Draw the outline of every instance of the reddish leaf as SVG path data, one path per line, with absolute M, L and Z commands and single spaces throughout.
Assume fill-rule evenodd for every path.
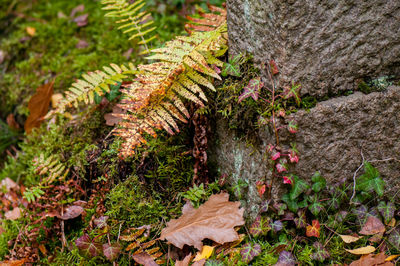
M 319 238 L 320 234 L 320 225 L 318 220 L 313 220 L 312 223 L 312 225 L 308 225 L 306 228 L 306 236 L 309 237 L 315 237 Z
M 280 152 L 274 151 L 271 153 L 271 160 L 275 161 L 276 160 L 280 158 L 281 156 Z
M 261 181 L 257 181 L 256 184 L 257 190 L 260 196 L 261 197 L 262 197 L 266 190 L 266 185 L 265 183 Z
M 94 220 L 94 223 L 97 228 L 103 228 L 107 225 L 107 221 L 109 217 L 110 216 L 102 216 Z
M 136 263 L 138 263 L 145 266 L 156 266 L 158 265 L 153 259 L 150 255 L 144 252 L 142 252 L 137 254 L 136 254 L 132 256 Z
M 279 72 L 276 62 L 274 60 L 270 60 L 269 64 L 270 62 L 271 71 L 272 75 L 275 75 L 279 73 Z
M 385 232 L 385 227 L 381 221 L 381 220 L 377 218 L 374 216 L 369 216 L 366 222 L 359 233 L 365 235 L 372 235 Z
M 118 258 L 118 257 L 121 252 L 121 248 L 119 243 L 115 243 L 113 244 L 103 244 L 103 253 L 106 258 L 111 261 L 113 261 Z
M 287 184 L 292 184 L 293 182 L 293 178 L 290 176 L 283 176 L 284 182 L 282 183 Z
M 255 236 L 255 237 L 260 235 L 261 234 L 265 234 L 269 231 L 271 230 L 270 223 L 270 219 L 259 216 L 258 215 L 252 224 L 249 229 L 251 235 Z
M 9 114 L 6 119 L 6 121 L 8 125 L 11 129 L 16 130 L 20 129 L 20 128 L 19 124 L 15 121 L 15 118 L 13 114 Z
M 42 85 L 36 89 L 36 93 L 33 95 L 29 101 L 28 106 L 30 113 L 25 123 L 24 128 L 28 135 L 34 127 L 39 127 L 43 120 L 43 116 L 47 113 L 49 106 L 52 94 L 53 94 L 53 89 L 54 81 Z
M 97 243 L 94 239 L 92 240 L 88 234 L 84 234 L 75 241 L 75 243 L 80 252 L 89 257 L 93 257 L 98 256 L 102 254 L 102 244 L 98 242 Z
M 82 27 L 87 25 L 88 21 L 87 18 L 88 20 L 88 14 L 85 14 L 81 15 L 73 19 L 73 20 L 77 25 L 78 27 Z
M 72 9 L 71 14 L 70 12 L 70 17 L 74 17 L 77 12 L 83 12 L 85 8 L 83 4 L 82 4 L 80 5 L 79 5 Z
M 287 170 L 286 166 L 285 165 L 285 164 L 278 163 L 276 166 L 276 168 L 278 172 L 279 173 L 286 172 Z
M 261 83 L 261 79 L 260 76 L 249 81 L 248 85 L 245 87 L 244 88 L 244 92 L 239 96 L 238 101 L 239 103 L 243 100 L 249 97 L 251 97 L 256 101 L 258 100 L 259 92 L 259 91 L 264 85 L 262 81 Z

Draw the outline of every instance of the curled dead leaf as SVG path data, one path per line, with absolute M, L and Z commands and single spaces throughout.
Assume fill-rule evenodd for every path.
M 144 252 L 143 252 L 136 254 L 131 257 L 135 260 L 135 262 L 145 266 L 158 266 L 158 265 L 153 259 L 150 255 Z
M 182 261 L 178 261 L 178 259 L 175 263 L 175 266 L 188 266 L 190 262 L 190 260 L 192 256 L 192 255 L 190 252 Z
M 60 218 L 63 220 L 68 220 L 73 219 L 81 215 L 84 210 L 81 206 L 78 206 L 74 205 L 66 208 L 64 213 Z
M 358 255 L 362 255 L 369 254 L 375 251 L 376 250 L 375 247 L 371 246 L 365 246 L 367 247 L 363 247 L 351 250 L 347 249 L 344 249 L 348 252 L 352 254 Z
M 382 223 L 380 219 L 374 216 L 369 216 L 366 222 L 359 233 L 365 235 L 374 235 L 376 234 L 385 232 L 385 227 L 383 223 Z
M 355 242 L 362 238 L 361 236 L 344 235 L 343 235 L 339 235 L 345 243 L 350 243 Z
M 234 229 L 235 226 L 243 225 L 244 223 L 243 215 L 244 209 L 239 209 L 240 202 L 229 202 L 229 194 L 225 193 L 219 193 L 221 194 L 212 195 L 209 200 L 202 205 L 197 209 L 185 212 L 179 219 L 172 220 L 167 223 L 167 227 L 162 230 L 160 238 L 162 240 L 166 239 L 178 248 L 183 248 L 184 245 L 193 246 L 200 250 L 201 250 L 203 245 L 202 240 L 207 238 L 221 244 L 234 241 L 239 239 L 239 236 Z

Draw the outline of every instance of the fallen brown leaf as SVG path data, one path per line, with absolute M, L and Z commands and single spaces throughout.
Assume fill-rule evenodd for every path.
M 60 218 L 63 220 L 68 220 L 73 219 L 79 216 L 84 210 L 81 206 L 77 206 L 73 205 L 66 208 L 64 213 Z
M 138 263 L 145 266 L 158 266 L 158 264 L 154 261 L 150 255 L 144 252 L 142 252 L 137 254 L 136 254 L 132 256 L 136 263 Z
M 363 237 L 358 236 L 346 235 L 339 235 L 345 243 L 350 243 L 355 242 L 362 238 Z
M 13 180 L 8 177 L 7 177 L 1 181 L 0 185 L 3 189 L 3 186 L 7 192 L 11 190 L 12 189 L 16 191 L 19 189 L 19 185 L 13 181 Z
M 78 16 L 72 20 L 77 24 L 78 27 L 82 27 L 87 25 L 88 21 L 88 15 L 87 13 L 85 14 Z
M 123 109 L 117 106 L 114 106 L 112 110 L 112 113 L 108 113 L 104 115 L 104 118 L 106 122 L 106 125 L 111 126 L 113 126 L 117 124 L 124 119 L 121 118 L 123 117 L 116 116 L 113 114 L 124 114 L 125 112 Z
M 389 262 L 385 262 L 386 255 L 384 253 L 381 253 L 377 254 L 370 254 L 362 256 L 360 259 L 351 263 L 350 266 L 375 266 L 379 265 L 380 266 L 390 266 L 394 265 L 393 263 Z
M 12 210 L 5 213 L 4 215 L 7 220 L 15 220 L 21 218 L 22 214 L 22 210 L 18 207 L 17 207 Z
M 12 260 L 0 262 L 0 266 L 20 266 L 24 265 L 27 260 L 25 257 L 24 259 L 18 260 Z
M 82 4 L 79 5 L 72 9 L 71 14 L 70 12 L 70 17 L 74 17 L 77 12 L 83 12 L 85 8 L 86 7 Z
M 206 260 L 204 259 L 202 259 L 202 260 L 194 262 L 191 266 L 203 266 L 205 264 Z
M 374 235 L 370 238 L 369 239 L 370 243 L 371 242 L 377 243 L 381 241 L 383 236 L 383 232 L 379 232 L 381 233 L 378 233 Z
M 36 93 L 33 95 L 29 101 L 28 106 L 30 113 L 25 123 L 24 128 L 27 134 L 29 134 L 33 128 L 37 127 L 41 124 L 43 120 L 43 116 L 47 113 L 50 102 L 51 97 L 53 93 L 53 89 L 54 81 L 42 85 L 36 89 Z
M 30 26 L 26 27 L 26 31 L 30 36 L 34 36 L 36 32 L 36 29 L 33 27 L 28 27 Z
M 381 220 L 374 216 L 369 216 L 366 222 L 359 233 L 365 235 L 374 235 L 378 233 L 382 233 L 385 232 L 385 227 Z
M 347 251 L 352 254 L 357 255 L 362 255 L 369 254 L 375 251 L 376 250 L 375 247 L 371 246 L 365 246 L 367 247 L 363 247 L 351 250 L 347 249 L 344 249 Z
M 240 202 L 229 202 L 229 194 L 225 193 L 219 193 L 221 194 L 212 195 L 209 200 L 202 205 L 197 209 L 189 210 L 178 219 L 174 219 L 167 223 L 167 227 L 162 230 L 160 238 L 162 240 L 166 239 L 178 248 L 183 248 L 184 245 L 193 246 L 200 250 L 201 250 L 203 245 L 202 240 L 207 238 L 221 244 L 234 241 L 239 239 L 239 236 L 234 229 L 235 226 L 243 225 L 244 223 L 243 215 L 244 209 L 239 209 Z
M 190 260 L 192 256 L 191 252 L 190 254 L 187 255 L 182 261 L 178 261 L 178 259 L 175 263 L 175 266 L 188 266 L 190 262 Z

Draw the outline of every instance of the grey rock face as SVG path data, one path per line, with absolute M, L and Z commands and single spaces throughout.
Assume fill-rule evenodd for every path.
M 327 180 L 329 184 L 334 185 L 345 179 L 348 182 L 352 182 L 354 173 L 362 162 L 362 156 L 379 170 L 387 184 L 385 193 L 400 197 L 400 193 L 396 194 L 400 189 L 400 87 L 392 86 L 383 92 L 376 92 L 366 95 L 359 92 L 352 95 L 335 98 L 320 103 L 308 112 L 303 110 L 294 114 L 289 118 L 298 121 L 299 129 L 294 138 L 288 134 L 283 134 L 282 143 L 287 145 L 291 142 L 296 142 L 300 157 L 300 161 L 292 171 L 301 178 L 309 180 L 315 171 L 319 171 Z M 275 141 L 267 128 L 258 132 L 263 142 L 260 146 L 251 148 L 246 146 L 246 142 L 236 140 L 233 132 L 226 129 L 222 120 L 217 129 L 219 143 L 211 152 L 217 162 L 222 173 L 227 173 L 232 178 L 231 183 L 235 184 L 239 178 L 246 181 L 250 184 L 246 191 L 244 197 L 247 201 L 246 208 L 251 217 L 256 214 L 256 207 L 260 199 L 257 193 L 255 182 L 264 176 L 270 177 L 264 156 L 266 145 Z M 273 194 L 278 197 L 283 191 L 277 186 Z M 363 173 L 360 171 L 357 176 Z
M 292 81 L 302 83 L 302 94 L 309 94 L 313 96 L 324 96 L 330 94 L 336 94 L 344 90 L 353 90 L 361 78 L 376 78 L 386 75 L 400 76 L 400 0 L 376 0 L 372 1 L 356 0 L 345 1 L 341 0 L 308 0 L 298 1 L 290 0 L 286 1 L 278 0 L 227 0 L 228 16 L 228 26 L 230 49 L 235 52 L 246 51 L 251 52 L 258 61 L 267 62 L 271 59 L 275 60 L 280 70 L 280 86 L 288 85 Z

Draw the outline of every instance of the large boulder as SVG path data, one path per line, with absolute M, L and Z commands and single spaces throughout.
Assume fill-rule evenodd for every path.
M 343 91 L 353 90 L 361 79 L 373 79 L 388 75 L 400 76 L 400 0 L 376 0 L 372 1 L 356 0 L 306 0 L 300 1 L 290 0 L 286 1 L 278 0 L 227 0 L 229 43 L 231 51 L 236 52 L 247 51 L 255 55 L 255 59 L 260 62 L 267 62 L 272 59 L 276 62 L 280 69 L 279 81 L 281 85 L 286 85 L 293 81 L 302 84 L 302 93 L 320 97 L 339 94 Z
M 283 146 L 295 141 L 300 155 L 300 161 L 293 170 L 300 178 L 309 180 L 315 171 L 320 171 L 330 185 L 334 185 L 343 181 L 352 182 L 354 174 L 364 159 L 371 162 L 381 173 L 387 185 L 385 193 L 389 195 L 395 195 L 400 189 L 400 87 L 392 86 L 382 92 L 376 92 L 366 95 L 358 91 L 352 95 L 335 98 L 319 103 L 309 111 L 303 110 L 293 114 L 288 119 L 296 120 L 299 126 L 299 130 L 294 137 L 288 134 L 282 136 Z M 255 183 L 264 176 L 271 177 L 265 158 L 265 151 L 268 143 L 274 143 L 273 135 L 268 127 L 260 130 L 257 134 L 262 141 L 261 145 L 251 147 L 243 140 L 238 140 L 233 131 L 228 130 L 223 120 L 217 122 L 217 145 L 213 146 L 210 153 L 219 166 L 220 171 L 229 175 L 233 185 L 240 179 L 249 183 L 249 187 L 244 189 L 248 214 L 255 214 L 257 205 L 260 201 Z M 278 185 L 273 192 L 276 197 L 280 196 L 283 191 Z M 359 171 L 356 178 L 363 172 Z

